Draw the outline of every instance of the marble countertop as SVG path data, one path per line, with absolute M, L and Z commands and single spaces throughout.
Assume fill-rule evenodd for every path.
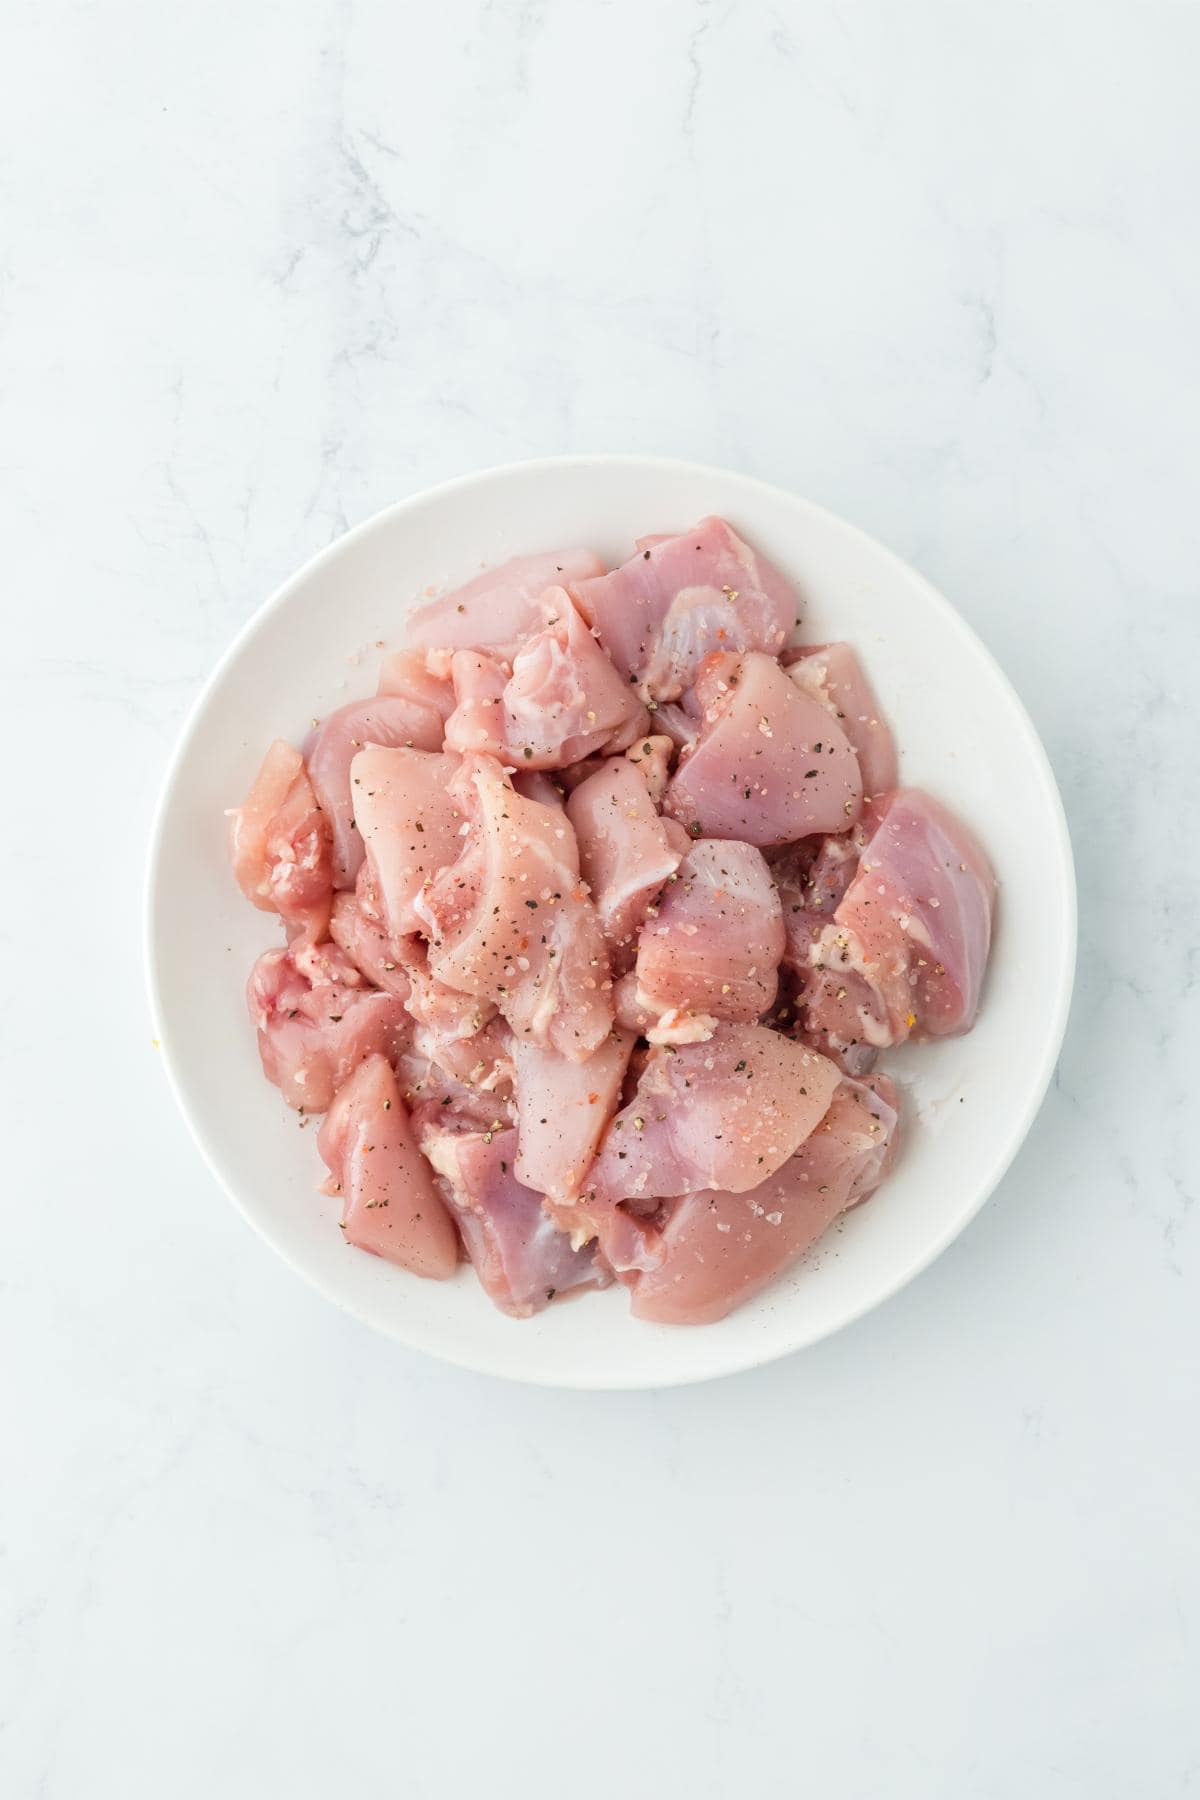
M 1198 11 L 1180 4 L 709 3 L 318 0 L 181 9 L 55 0 L 10 12 L 0 91 L 0 454 L 5 580 L 3 707 L 11 856 L 3 913 L 7 1134 L 0 1320 L 0 1792 L 45 1800 L 358 1795 L 873 1800 L 1162 1800 L 1200 1786 L 1197 1376 L 1200 1346 L 1196 1131 L 1200 371 Z M 870 1318 L 800 1357 L 706 1388 L 624 1397 L 528 1391 L 443 1368 L 368 1334 L 291 1277 L 221 1199 L 173 1109 L 151 1042 L 140 967 L 140 882 L 151 804 L 182 715 L 231 633 L 301 560 L 387 501 L 454 473 L 526 456 L 595 448 L 678 454 L 756 472 L 831 506 L 883 538 L 945 589 L 996 654 L 1031 709 L 1061 780 L 1079 862 L 1081 931 L 1077 1000 L 1053 1092 L 1002 1190 L 938 1265 Z

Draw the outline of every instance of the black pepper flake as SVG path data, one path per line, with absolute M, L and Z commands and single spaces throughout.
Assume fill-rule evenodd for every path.
M 691 836 L 698 839 L 702 834 L 702 827 L 698 821 L 693 821 L 688 825 L 688 830 Z

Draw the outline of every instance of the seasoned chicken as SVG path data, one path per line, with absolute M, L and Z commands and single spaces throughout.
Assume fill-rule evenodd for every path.
M 675 701 L 693 683 L 703 658 L 714 651 L 759 650 L 777 656 L 797 621 L 798 601 L 790 583 L 764 558 L 755 554 L 724 520 L 709 516 L 683 535 L 642 539 L 636 556 L 615 571 L 569 584 L 616 669 L 653 701 Z
M 468 825 L 461 856 L 432 879 L 414 905 L 430 943 L 429 970 L 445 986 L 496 1004 L 516 1035 L 553 1048 L 573 1060 L 585 1061 L 608 1034 L 613 1022 L 610 964 L 596 913 L 580 875 L 575 835 L 563 810 L 523 798 L 494 758 L 467 756 L 449 791 Z
M 858 819 L 862 802 L 862 784 L 857 759 L 846 735 L 822 705 L 802 692 L 773 657 L 755 653 L 743 656 L 715 655 L 704 664 L 696 690 L 701 706 L 701 733 L 695 747 L 683 753 L 667 794 L 666 809 L 695 834 L 740 839 L 762 847 L 785 844 L 809 834 L 846 830 Z

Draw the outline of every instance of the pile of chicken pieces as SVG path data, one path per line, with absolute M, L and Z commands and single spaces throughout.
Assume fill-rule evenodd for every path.
M 893 1045 L 968 1031 L 977 1012 L 991 938 L 995 880 L 974 837 L 927 793 L 898 787 L 894 741 L 855 653 L 847 644 L 795 645 L 803 614 L 793 585 L 721 519 L 709 516 L 687 533 L 639 539 L 631 560 L 612 570 L 583 549 L 516 558 L 408 615 L 404 649 L 385 658 L 376 696 L 345 705 L 317 724 L 301 750 L 276 741 L 231 826 L 233 870 L 248 900 L 280 917 L 287 940 L 255 964 L 247 994 L 265 1074 L 300 1113 L 324 1116 L 317 1139 L 347 1242 L 425 1277 L 447 1278 L 466 1257 L 493 1302 L 517 1318 L 579 1289 L 624 1283 L 636 1318 L 663 1323 L 712 1323 L 760 1290 L 880 1184 L 896 1153 L 899 1095 L 875 1058 Z

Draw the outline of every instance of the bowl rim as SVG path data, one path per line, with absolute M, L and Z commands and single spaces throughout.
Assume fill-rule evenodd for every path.
M 737 470 L 675 457 L 616 452 L 576 452 L 492 465 L 422 488 L 375 511 L 308 558 L 263 601 L 237 631 L 191 702 L 165 766 L 152 815 L 142 890 L 143 967 L 155 1041 L 172 1095 L 207 1169 L 242 1218 L 282 1261 L 327 1301 L 405 1346 L 462 1369 L 529 1385 L 581 1391 L 642 1391 L 681 1386 L 741 1373 L 791 1355 L 835 1335 L 884 1304 L 931 1266 L 974 1220 L 1010 1168 L 1044 1102 L 1063 1043 L 1072 1000 L 1078 952 L 1077 882 L 1071 837 L 1059 787 L 1043 743 L 1016 688 L 986 644 L 939 589 L 896 552 L 846 517 L 781 485 Z M 503 479 L 572 467 L 583 470 L 606 466 L 656 470 L 690 478 L 736 482 L 768 501 L 783 502 L 829 524 L 854 539 L 920 589 L 941 620 L 981 658 L 1011 706 L 1048 805 L 1061 877 L 1063 954 L 1039 1066 L 1022 1115 L 987 1172 L 978 1181 L 973 1204 L 898 1267 L 886 1281 L 832 1324 L 807 1332 L 801 1317 L 794 1332 L 761 1353 L 748 1349 L 721 1366 L 667 1371 L 659 1377 L 634 1371 L 614 1378 L 551 1368 L 542 1373 L 497 1366 L 485 1357 L 440 1346 L 432 1348 L 405 1328 L 403 1313 L 385 1323 L 301 1264 L 248 1209 L 192 1113 L 174 1047 L 172 1026 L 163 1004 L 155 923 L 163 874 L 163 842 L 175 790 L 212 699 L 245 648 L 313 575 L 404 513 Z

